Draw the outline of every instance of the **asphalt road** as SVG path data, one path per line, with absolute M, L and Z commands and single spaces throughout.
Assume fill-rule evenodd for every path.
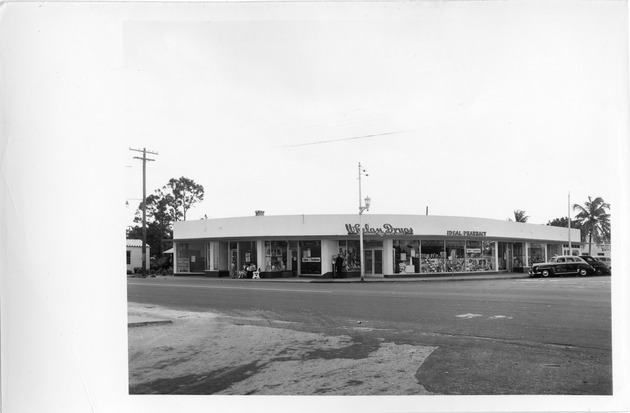
M 255 314 L 271 326 L 332 334 L 342 333 L 352 335 L 356 345 L 350 347 L 347 357 L 357 357 L 383 340 L 395 343 L 438 347 L 428 358 L 416 374 L 417 381 L 431 392 L 442 394 L 543 394 L 612 395 L 612 379 L 610 277 L 498 280 L 450 282 L 329 283 L 293 283 L 203 278 L 168 278 L 129 279 L 128 298 L 130 302 L 150 304 L 195 311 L 209 311 L 245 317 Z M 355 329 L 359 322 L 364 330 Z

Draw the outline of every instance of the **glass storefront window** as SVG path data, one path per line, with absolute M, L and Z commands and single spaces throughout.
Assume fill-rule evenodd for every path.
M 420 271 L 423 273 L 444 272 L 444 260 L 445 258 L 444 241 L 434 240 L 421 240 L 421 252 Z
M 213 271 L 219 270 L 219 242 L 210 242 L 206 244 L 207 250 L 206 257 L 208 257 L 208 266 L 207 270 L 215 270 Z
M 465 255 L 464 251 L 465 247 L 465 241 L 454 241 L 448 240 L 446 243 L 446 272 L 465 272 Z
M 416 240 L 393 240 L 394 258 L 394 273 L 415 273 L 420 272 L 420 241 Z
M 559 244 L 547 244 L 547 261 L 555 255 L 562 255 L 562 246 Z
M 338 242 L 338 253 L 342 254 L 344 258 L 344 262 L 345 266 L 343 270 L 344 272 L 351 271 L 360 271 L 360 262 L 359 258 L 360 242 L 355 240 L 342 240 Z
M 265 241 L 265 267 L 264 271 L 282 271 L 286 270 L 287 260 L 287 241 Z
M 318 239 L 314 241 L 300 241 L 299 243 L 301 255 L 301 268 L 300 273 L 306 275 L 321 275 L 321 243 Z
M 529 244 L 528 255 L 528 266 L 530 266 L 534 263 L 539 263 L 545 261 L 545 244 L 531 243 L 533 244 Z
M 189 243 L 177 243 L 177 272 L 181 273 L 202 272 L 206 269 L 207 253 L 206 243 L 201 242 L 193 242 Z
M 480 271 L 490 271 L 494 269 L 495 251 L 495 241 L 484 241 L 470 240 L 466 242 L 466 270 L 471 272 Z

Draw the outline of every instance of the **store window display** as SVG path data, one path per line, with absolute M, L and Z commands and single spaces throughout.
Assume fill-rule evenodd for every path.
M 446 255 L 444 248 L 444 241 L 436 240 L 423 240 L 421 243 L 421 252 L 420 269 L 422 273 L 444 272 L 444 260 Z
M 545 262 L 545 244 L 533 243 L 528 245 L 528 266 L 530 266 L 534 263 L 538 263 Z
M 495 256 L 495 241 L 480 241 L 472 240 L 470 241 L 466 241 L 466 271 L 472 272 L 481 271 L 490 271 L 494 270 Z
M 207 251 L 206 244 L 201 242 L 192 242 L 190 243 L 177 243 L 177 260 L 176 264 L 177 272 L 186 273 L 197 273 L 206 271 Z
M 322 268 L 321 264 L 321 242 L 318 240 L 314 241 L 300 241 L 299 244 L 301 259 L 300 273 L 306 275 L 321 275 Z
M 513 246 L 513 268 L 516 270 L 522 270 L 523 267 L 525 262 L 525 249 L 523 243 L 514 243 Z
M 338 254 L 341 254 L 344 259 L 345 268 L 344 266 L 343 271 L 347 272 L 352 271 L 360 271 L 359 248 L 360 250 L 359 241 L 351 240 L 342 240 L 338 242 Z
M 264 271 L 273 272 L 285 271 L 287 267 L 287 242 L 283 241 L 265 241 L 265 266 Z
M 447 272 L 462 272 L 466 271 L 465 260 L 465 241 L 452 241 L 450 240 L 446 242 L 446 254 L 447 254 L 445 263 Z
M 416 240 L 393 240 L 394 260 L 394 273 L 400 274 L 409 273 L 416 273 L 420 272 L 420 241 Z

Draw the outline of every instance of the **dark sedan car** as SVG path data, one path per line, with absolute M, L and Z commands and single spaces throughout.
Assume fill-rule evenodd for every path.
M 611 275 L 611 270 L 606 264 L 591 256 L 587 255 L 583 255 L 579 256 L 595 269 L 596 276 L 597 275 Z
M 533 264 L 529 272 L 530 277 L 539 277 L 537 276 L 547 277 L 555 275 L 563 276 L 564 275 L 578 275 L 583 276 L 596 273 L 596 270 L 584 260 L 580 257 L 574 256 L 555 256 L 549 260 L 549 262 Z

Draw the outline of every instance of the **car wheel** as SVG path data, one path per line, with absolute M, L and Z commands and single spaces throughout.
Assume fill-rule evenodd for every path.
M 544 277 L 549 277 L 550 273 L 550 271 L 546 269 L 544 270 L 542 270 L 541 275 Z
M 597 268 L 596 271 L 596 275 L 599 276 L 603 275 L 603 272 L 601 268 Z
M 581 276 L 586 276 L 587 274 L 587 270 L 582 268 L 583 269 L 579 269 L 578 274 Z

